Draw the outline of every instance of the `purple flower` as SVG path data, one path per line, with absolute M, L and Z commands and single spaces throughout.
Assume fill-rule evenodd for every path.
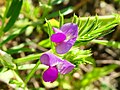
M 66 60 L 63 60 L 59 58 L 53 54 L 52 54 L 48 52 L 46 53 L 44 53 L 40 58 L 41 63 L 50 67 L 43 73 L 43 80 L 46 82 L 53 82 L 57 79 L 59 71 L 61 74 L 66 74 L 70 72 L 71 70 L 72 72 L 72 70 L 75 66 L 71 63 Z
M 70 49 L 74 44 L 78 35 L 78 26 L 76 24 L 72 23 L 67 23 L 65 24 L 59 29 L 53 27 L 53 29 L 55 33 L 55 35 L 54 33 L 51 37 L 51 41 L 56 43 L 56 52 L 59 54 L 63 54 L 69 51 Z

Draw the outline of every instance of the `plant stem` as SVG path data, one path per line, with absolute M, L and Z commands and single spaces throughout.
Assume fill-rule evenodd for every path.
M 88 17 L 91 23 L 94 19 L 95 20 L 96 17 L 98 18 L 98 21 L 106 24 L 107 23 L 115 20 L 116 19 L 118 20 L 119 19 L 120 15 L 116 14 L 114 14 L 112 15 L 99 16 L 96 16 L 84 17 L 79 17 L 81 22 L 82 23 L 86 22 L 88 19 Z M 65 19 L 65 22 L 71 22 L 72 18 L 70 19 Z M 117 17 L 118 17 L 118 18 L 117 18 Z
M 40 61 L 38 60 L 35 66 L 31 71 L 26 78 L 25 82 L 25 86 L 26 85 L 33 75 L 37 69 L 40 63 Z
M 26 64 L 18 66 L 18 70 L 29 70 L 34 68 L 36 64 Z M 48 66 L 41 64 L 40 64 L 37 69 L 37 70 L 40 69 L 46 69 Z
M 35 54 L 29 55 L 25 57 L 16 59 L 14 59 L 14 63 L 18 64 L 27 62 L 39 59 L 42 54 L 42 53 L 38 54 Z
M 116 48 L 120 49 L 120 42 L 113 41 L 101 40 L 97 40 L 95 39 L 90 42 L 96 43 L 107 46 Z
M 60 21 L 59 29 L 64 23 L 64 16 L 65 15 L 61 14 L 61 12 L 59 12 L 59 23 Z
M 97 16 L 100 21 L 112 21 L 117 17 L 114 15 L 109 15 L 105 16 Z M 80 17 L 81 21 L 85 21 L 89 18 L 87 17 Z M 90 20 L 94 20 L 96 16 L 93 16 L 89 17 L 90 18 Z

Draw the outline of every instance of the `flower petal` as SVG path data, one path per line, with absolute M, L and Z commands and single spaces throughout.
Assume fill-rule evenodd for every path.
M 57 34 L 53 34 L 50 39 L 51 39 L 52 43 L 53 42 L 59 43 L 65 40 L 66 39 L 66 35 L 62 33 L 55 33 Z
M 60 69 L 58 69 L 61 74 L 66 74 L 72 71 L 72 70 L 75 66 L 71 63 L 66 60 L 64 60 L 63 64 Z
M 66 40 L 64 40 L 64 41 L 57 44 L 56 48 L 56 52 L 59 54 L 63 54 L 69 51 L 70 49 L 74 44 L 78 35 L 78 26 L 76 24 L 70 23 L 66 23 L 68 24 L 64 24 L 61 28 L 61 30 L 66 36 Z
M 59 58 L 53 54 L 52 54 L 48 52 L 46 53 L 44 53 L 40 58 L 41 63 L 46 65 L 49 66 L 55 66 L 58 62 L 58 60 Z
M 67 23 L 63 25 L 60 29 L 63 33 L 71 39 L 72 38 L 74 38 L 78 36 L 78 28 L 77 24 L 71 23 Z
M 59 43 L 56 47 L 56 52 L 59 54 L 63 54 L 69 51 L 73 44 L 72 44 L 68 42 L 63 42 Z
M 51 29 L 53 29 L 55 33 L 61 33 L 63 32 L 59 29 L 54 27 Z
M 49 67 L 43 74 L 43 80 L 46 82 L 53 82 L 57 79 L 58 75 L 58 69 L 55 67 Z

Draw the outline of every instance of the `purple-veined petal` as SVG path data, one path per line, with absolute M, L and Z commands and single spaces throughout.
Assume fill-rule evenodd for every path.
M 55 67 L 49 67 L 43 74 L 43 80 L 46 82 L 53 82 L 57 79 L 58 75 L 58 69 Z
M 51 39 L 52 42 L 58 43 L 62 42 L 66 39 L 66 35 L 62 33 L 56 33 L 52 35 L 50 39 Z
M 59 54 L 63 54 L 69 51 L 70 49 L 73 45 L 71 43 L 67 42 L 63 42 L 59 43 L 56 47 L 56 52 Z
M 52 54 L 48 52 L 46 53 L 44 53 L 40 58 L 41 63 L 46 65 L 49 66 L 55 66 L 58 62 L 58 60 L 59 58 L 53 54 Z
M 72 71 L 75 66 L 71 63 L 66 60 L 64 60 L 63 65 L 62 63 L 61 68 L 58 68 L 59 72 L 62 74 L 66 74 Z
M 57 44 L 56 48 L 56 52 L 59 54 L 63 54 L 69 51 L 70 49 L 74 44 L 78 35 L 78 26 L 76 24 L 70 23 L 66 23 L 68 24 L 64 24 L 61 28 L 61 30 L 66 36 L 66 40 L 64 40 L 64 41 Z
M 67 23 L 63 25 L 60 29 L 63 33 L 71 39 L 72 38 L 74 38 L 78 36 L 78 28 L 77 24 L 71 23 Z

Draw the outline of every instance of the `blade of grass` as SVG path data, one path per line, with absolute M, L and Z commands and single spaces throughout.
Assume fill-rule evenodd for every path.
M 5 39 L 1 41 L 3 42 L 0 43 L 0 47 L 1 46 L 9 41 L 13 39 L 24 32 L 28 26 L 28 25 L 14 32 Z
M 14 11 L 17 6 L 17 5 L 19 1 L 20 0 L 12 0 L 11 4 L 7 13 L 6 17 L 9 18 L 11 16 L 12 16 L 13 13 L 14 15 Z
M 13 49 L 9 49 L 6 51 L 8 54 L 12 54 L 11 55 L 16 53 L 17 55 L 17 53 L 26 52 L 35 52 L 35 50 L 31 48 L 27 48 L 23 47 L 25 48 L 21 47 L 23 48 Z
M 6 9 L 4 13 L 4 15 L 2 19 L 2 24 L 0 30 L 0 39 L 3 34 L 5 32 L 3 31 L 5 22 L 6 15 L 8 11 L 10 2 L 10 0 L 8 0 L 6 3 Z
M 23 0 L 19 0 L 19 1 L 16 8 L 15 7 L 14 13 L 11 17 L 9 21 L 4 28 L 3 31 L 6 32 L 13 26 L 19 15 L 22 5 Z

